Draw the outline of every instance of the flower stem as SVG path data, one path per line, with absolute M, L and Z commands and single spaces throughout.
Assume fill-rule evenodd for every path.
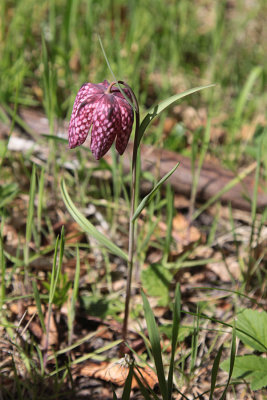
M 135 231 L 135 221 L 131 221 L 135 210 L 136 184 L 137 184 L 136 177 L 136 169 L 137 155 L 139 143 L 138 138 L 139 127 L 140 123 L 139 108 L 137 100 L 131 88 L 126 84 L 122 81 L 117 82 L 126 86 L 130 91 L 132 96 L 135 109 L 134 108 L 136 118 L 135 133 L 133 150 L 132 163 L 132 171 L 131 194 L 131 206 L 130 210 L 129 233 L 128 258 L 128 265 L 127 282 L 126 289 L 125 308 L 123 326 L 122 333 L 122 337 L 124 342 L 127 340 L 128 326 L 129 310 L 131 294 L 131 287 L 134 257 L 135 239 L 134 235 Z

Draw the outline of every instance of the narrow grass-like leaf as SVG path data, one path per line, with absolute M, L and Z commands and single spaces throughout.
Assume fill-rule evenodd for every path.
M 166 238 L 164 244 L 164 253 L 163 258 L 164 262 L 167 262 L 170 249 L 170 247 L 172 239 L 172 228 L 174 212 L 174 195 L 170 185 L 168 183 L 166 192 L 167 206 L 167 219 L 166 223 L 167 227 L 166 234 Z
M 41 376 L 44 376 L 45 370 L 44 371 L 43 355 L 41 349 L 38 344 L 34 347 L 36 348 L 37 355 L 38 353 L 39 360 L 40 372 Z
M 216 194 L 212 197 L 201 207 L 194 213 L 192 218 L 193 220 L 195 219 L 212 204 L 218 200 L 219 200 L 221 196 L 232 188 L 240 182 L 256 168 L 257 164 L 253 163 L 243 170 L 238 176 L 234 178 L 229 182 Z
M 38 189 L 38 197 L 37 216 L 37 222 L 38 240 L 39 241 L 38 245 L 40 245 L 41 237 L 41 225 L 42 215 L 43 203 L 44 185 L 44 168 L 42 168 L 39 180 Z
M 259 143 L 257 151 L 257 165 L 255 173 L 255 179 L 254 184 L 252 201 L 251 208 L 251 219 L 252 223 L 251 226 L 251 230 L 249 242 L 249 259 L 247 271 L 246 276 L 246 284 L 248 285 L 250 280 L 253 266 L 255 261 L 253 255 L 254 251 L 253 242 L 256 223 L 257 200 L 258 196 L 259 182 L 260 174 L 261 158 L 262 154 L 263 140 L 264 136 L 262 134 L 262 138 Z
M 176 352 L 178 338 L 179 328 L 181 316 L 181 299 L 180 288 L 179 284 L 176 286 L 174 302 L 173 317 L 172 336 L 171 343 L 172 347 L 171 352 L 171 357 L 169 370 L 168 377 L 168 399 L 171 400 L 172 398 L 173 380 L 174 362 L 175 350 Z
M 113 400 L 118 400 L 118 398 L 113 388 Z
M 228 293 L 232 293 L 245 298 L 249 300 L 253 303 L 259 306 L 263 306 L 263 305 L 252 297 L 242 292 L 237 290 L 233 290 L 225 288 L 215 287 L 217 286 L 211 287 L 213 286 L 206 287 L 199 286 L 192 288 L 195 290 L 206 290 L 210 291 L 211 290 L 222 291 Z M 215 263 L 215 258 L 214 261 Z
M 4 207 L 6 204 L 10 204 L 13 198 L 17 195 L 18 191 L 18 185 L 15 183 L 10 183 L 6 184 L 3 184 L 0 188 L 0 208 Z
M 47 352 L 49 344 L 50 324 L 52 312 L 52 306 L 54 297 L 61 268 L 63 259 L 64 245 L 65 241 L 64 236 L 64 227 L 63 225 L 61 232 L 60 245 L 60 249 L 59 262 L 57 267 L 57 255 L 58 251 L 59 237 L 57 237 L 56 241 L 53 261 L 52 272 L 50 281 L 49 298 L 48 313 L 46 329 L 46 339 L 45 350 L 44 365 L 46 365 L 47 359 L 47 355 L 46 350 Z
M 237 123 L 240 121 L 244 108 L 250 93 L 255 82 L 257 78 L 258 78 L 262 71 L 262 67 L 261 66 L 257 66 L 252 69 L 252 70 L 239 96 L 236 108 L 234 119 Z
M 220 400 L 224 400 L 226 395 L 227 390 L 232 376 L 235 361 L 236 353 L 236 329 L 234 324 L 233 328 L 232 337 L 232 342 L 230 358 L 230 365 L 228 378 L 226 386 L 221 397 L 220 396 Z
M 197 149 L 197 141 L 196 143 L 193 139 L 193 143 L 196 145 L 194 147 L 192 144 L 192 156 L 191 160 L 192 172 L 192 186 L 190 199 L 189 214 L 189 220 L 191 220 L 193 214 L 193 210 L 195 203 L 196 196 L 199 179 L 201 170 L 204 160 L 205 156 L 207 152 L 210 140 L 210 126 L 211 124 L 210 117 L 207 122 L 205 131 L 204 132 L 203 143 L 201 147 L 200 152 L 197 168 L 195 168 L 195 160 L 193 148 Z
M 49 303 L 52 304 L 54 297 L 60 272 L 61 270 L 63 258 L 64 248 L 65 243 L 64 232 L 64 226 L 63 226 L 61 231 L 59 257 L 59 261 L 57 266 L 57 258 L 58 242 L 59 238 L 57 238 L 54 255 L 52 271 L 50 286 L 49 299 Z
M 133 364 L 130 364 L 129 369 L 128 375 L 124 385 L 124 387 L 122 395 L 122 400 L 129 400 L 130 398 L 132 382 L 133 374 Z
M 118 346 L 122 341 L 123 340 L 117 340 L 107 345 L 97 349 L 95 352 L 91 352 L 83 355 L 84 356 L 79 357 L 72 361 L 68 364 L 70 366 L 79 364 L 89 359 L 95 360 L 98 361 L 102 361 L 106 360 L 106 356 L 105 355 L 101 356 L 98 355 L 102 353 L 103 353 L 114 347 Z M 48 375 L 52 376 L 59 372 L 63 371 L 66 369 L 66 365 L 62 367 L 58 368 L 58 370 L 53 372 Z M 52 356 L 47 359 L 55 359 Z
M 98 231 L 82 214 L 76 207 L 70 198 L 69 194 L 68 194 L 64 180 L 61 180 L 61 191 L 63 199 L 68 210 L 77 223 L 78 223 L 83 230 L 95 238 L 99 243 L 107 248 L 111 253 L 116 255 L 120 257 L 126 261 L 128 260 L 128 256 L 118 247 L 113 243 L 105 236 Z
M 143 120 L 140 126 L 138 133 L 138 147 L 145 131 L 147 127 L 153 119 L 157 116 L 168 107 L 174 103 L 182 98 L 194 93 L 202 90 L 208 88 L 215 86 L 214 84 L 209 84 L 209 85 L 193 88 L 179 94 L 177 94 L 166 99 L 151 108 Z
M 223 345 L 221 345 L 215 358 L 212 369 L 211 380 L 211 386 L 209 400 L 211 400 L 213 399 L 213 395 L 215 388 L 218 371 L 221 357 L 222 352 L 223 348 Z
M 29 244 L 31 237 L 32 233 L 32 229 L 34 212 L 34 200 L 35 196 L 36 180 L 36 169 L 35 164 L 33 164 L 31 178 L 30 187 L 29 200 L 28 213 L 26 227 L 26 239 L 24 251 L 24 255 L 25 265 L 27 266 L 29 263 Z
M 42 134 L 41 136 L 45 138 L 60 142 L 60 143 L 67 144 L 68 144 L 68 139 L 66 139 L 62 137 L 54 135 L 50 134 L 52 135 L 46 134 Z M 82 149 L 87 151 L 90 152 L 91 152 L 89 148 L 87 148 L 84 146 L 83 145 Z
M 134 370 L 134 376 L 138 384 L 140 391 L 142 395 L 145 400 L 151 400 L 151 395 L 150 397 L 149 393 L 150 392 L 155 400 L 159 400 L 158 396 L 149 388 L 146 388 L 144 384 L 138 375 L 140 374 L 138 373 Z M 149 390 L 149 392 L 147 391 Z M 138 369 L 137 370 L 138 372 Z
M 1 278 L 1 285 L 0 304 L 0 311 L 2 311 L 2 308 L 5 302 L 5 296 L 6 292 L 5 287 L 5 279 L 6 273 L 5 275 L 6 269 L 6 264 L 5 260 L 3 244 L 2 235 L 0 235 L 0 260 Z
M 135 109 L 134 105 L 122 89 L 112 69 L 105 51 L 102 41 L 100 37 L 100 35 L 98 35 L 98 39 L 100 44 L 101 49 L 103 53 L 105 60 L 113 78 L 116 83 L 118 88 L 123 96 L 126 100 L 131 106 L 133 109 L 134 111 Z
M 34 279 L 32 283 L 33 289 L 34 297 L 38 313 L 39 321 L 40 319 L 41 326 L 44 332 L 46 332 L 45 322 L 44 321 L 44 317 L 41 306 L 41 302 L 39 293 L 36 282 Z
M 157 372 L 157 375 L 160 389 L 163 399 L 167 399 L 167 386 L 164 371 L 161 350 L 159 333 L 153 313 L 149 303 L 143 291 L 141 293 L 143 301 L 145 317 L 147 325 L 148 333 L 152 349 L 152 352 Z
M 136 219 L 140 214 L 159 189 L 164 182 L 173 174 L 179 165 L 179 162 L 158 182 L 150 192 L 149 194 L 145 196 L 137 208 L 133 216 L 132 221 L 136 220 Z
M 68 327 L 69 333 L 68 344 L 71 345 L 71 343 L 73 332 L 73 325 L 75 317 L 75 307 L 78 296 L 79 283 L 80 271 L 80 256 L 79 249 L 77 246 L 76 259 L 76 265 L 74 282 L 72 295 L 71 300 L 70 308 L 68 316 Z
M 196 326 L 194 326 L 194 329 L 192 337 L 191 352 L 191 356 L 190 371 L 192 372 L 195 367 L 196 359 L 197 355 L 198 343 L 199 325 L 200 315 L 199 309 L 199 305 L 197 303 L 197 311 Z M 195 320 L 194 323 L 195 325 Z
M 48 58 L 48 53 L 44 37 L 42 34 L 42 62 L 44 70 L 42 75 L 43 85 L 43 102 L 47 117 L 48 117 L 50 134 L 54 133 L 54 120 L 57 100 L 56 98 L 57 78 L 56 69 L 52 67 L 50 61 Z

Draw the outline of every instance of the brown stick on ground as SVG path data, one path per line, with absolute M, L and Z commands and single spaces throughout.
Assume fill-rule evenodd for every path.
M 189 197 L 191 192 L 192 182 L 191 161 L 189 158 L 165 149 L 158 149 L 151 146 L 142 145 L 141 150 L 142 169 L 150 172 L 155 176 L 162 177 L 170 171 L 178 161 L 180 164 L 178 169 L 169 179 L 174 191 L 183 195 Z M 233 179 L 238 175 L 219 166 L 215 163 L 205 161 L 202 167 L 198 183 L 197 196 L 197 200 L 202 201 L 206 201 L 215 195 L 229 183 Z M 247 176 L 220 197 L 221 202 L 225 204 L 230 202 L 232 207 L 248 211 L 252 208 L 248 199 L 252 200 L 254 187 L 254 175 Z M 264 183 L 260 182 L 258 192 L 257 207 L 258 211 L 267 206 L 267 195 L 262 188 Z M 124 158 L 124 167 L 125 171 L 129 171 L 129 159 L 132 148 L 131 142 L 127 149 L 127 154 Z
M 186 196 L 190 196 L 192 183 L 191 160 L 174 152 L 149 146 L 141 145 L 141 157 L 143 170 L 149 171 L 159 179 L 165 175 L 179 161 L 180 163 L 179 168 L 169 180 L 175 192 Z M 229 183 L 236 175 L 230 171 L 220 167 L 217 163 L 214 163 L 205 161 L 202 168 L 198 184 L 197 197 L 197 201 L 206 201 L 215 195 Z M 251 206 L 248 200 L 253 198 L 254 176 L 252 173 L 252 176 L 248 176 L 224 194 L 222 195 L 221 200 L 224 204 L 230 202 L 232 207 L 249 211 Z M 27 109 L 21 109 L 20 114 L 23 119 L 31 129 L 34 132 L 38 134 L 45 133 L 49 134 L 49 128 L 48 121 L 43 113 Z M 262 188 L 264 182 L 260 182 L 258 191 L 257 206 L 258 212 L 267 206 L 267 195 Z M 130 171 L 132 148 L 132 143 L 128 144 L 123 160 L 124 172 Z M 61 127 L 56 128 L 67 138 L 68 123 L 64 122 Z M 108 162 L 112 162 L 109 154 L 105 157 Z

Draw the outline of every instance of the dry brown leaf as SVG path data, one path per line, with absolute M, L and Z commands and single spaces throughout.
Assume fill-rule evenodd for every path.
M 98 364 L 97 363 L 89 362 L 79 370 L 80 375 L 85 376 L 96 378 L 103 380 L 107 382 L 111 382 L 118 386 L 123 386 L 127 378 L 129 369 L 128 362 L 123 358 L 115 362 L 102 362 Z M 139 377 L 142 382 L 147 385 L 152 389 L 154 388 L 158 381 L 155 373 L 150 367 L 144 366 L 146 367 L 138 367 L 138 370 L 135 366 L 135 370 Z M 138 388 L 138 384 L 134 376 L 133 378 L 132 383 L 132 388 Z
M 178 209 L 189 208 L 190 203 L 189 198 L 180 194 L 175 194 L 174 199 L 174 205 L 175 209 Z
M 34 321 L 32 321 L 29 326 L 30 331 L 39 339 L 41 339 L 43 335 L 43 330 L 40 325 L 40 324 Z
M 201 235 L 199 231 L 196 227 L 192 226 L 189 227 L 189 223 L 188 221 L 183 214 L 179 213 L 174 217 L 173 222 L 173 227 L 172 234 L 173 238 L 177 241 L 178 252 L 183 250 L 185 246 L 187 246 L 191 243 L 193 243 L 197 241 L 201 238 Z
M 167 117 L 164 121 L 163 132 L 167 137 L 168 135 L 172 130 L 173 128 L 177 123 L 177 120 L 175 118 L 171 117 Z
M 3 229 L 3 236 L 5 240 L 5 245 L 9 244 L 13 247 L 14 247 L 18 246 L 19 242 L 17 230 L 12 226 L 7 224 L 4 224 Z
M 66 234 L 65 239 L 66 237 L 66 243 L 68 244 L 80 242 L 84 240 L 85 236 L 78 224 L 75 222 L 70 222 L 72 223 L 68 223 L 66 227 Z
M 53 314 L 54 313 L 51 313 L 50 320 L 49 331 L 48 333 L 44 333 L 42 337 L 41 344 L 42 347 L 45 348 L 47 341 L 47 334 L 48 336 L 48 348 L 52 348 L 50 347 L 58 344 L 58 333 L 57 328 Z M 45 322 L 47 328 L 48 320 L 48 312 L 47 310 L 45 317 Z
M 253 121 L 248 124 L 245 124 L 242 126 L 238 136 L 239 136 L 240 139 L 247 141 L 251 140 L 255 132 L 258 125 L 265 126 L 266 126 L 266 119 L 264 115 L 260 114 L 253 119 Z
M 107 326 L 99 325 L 96 331 L 95 337 L 101 337 L 103 339 L 109 340 L 113 340 L 113 334 L 109 329 Z
M 238 279 L 240 278 L 241 270 L 240 266 L 235 256 L 230 256 L 228 257 L 224 260 L 222 260 L 222 256 L 220 252 L 218 252 L 212 257 L 217 258 L 218 258 L 218 262 L 207 264 L 207 267 L 214 273 L 215 273 L 222 282 L 228 282 L 232 281 L 233 277 L 234 279 Z

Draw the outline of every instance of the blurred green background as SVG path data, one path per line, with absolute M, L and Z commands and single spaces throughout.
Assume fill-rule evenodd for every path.
M 265 0 L 217 0 L 164 0 L 104 0 L 38 0 L 1 1 L 0 11 L 0 100 L 2 105 L 16 103 L 29 107 L 44 108 L 48 115 L 52 104 L 52 114 L 60 118 L 69 118 L 77 90 L 85 81 L 98 82 L 104 79 L 113 80 L 106 63 L 96 34 L 100 35 L 111 66 L 117 78 L 125 80 L 134 89 L 143 110 L 161 99 L 195 86 L 216 83 L 216 87 L 185 99 L 195 110 L 204 107 L 205 114 L 216 118 L 216 124 L 226 131 L 219 144 L 226 145 L 225 152 L 219 156 L 230 165 L 240 147 L 240 132 L 246 124 L 252 125 L 252 130 L 245 139 L 246 143 L 254 140 L 258 122 L 264 126 L 267 101 L 266 85 L 267 73 L 267 30 L 266 26 L 267 4 Z M 189 142 L 171 139 L 183 134 L 183 126 L 174 126 L 167 146 L 182 152 Z M 42 51 L 42 35 L 46 46 L 49 71 L 45 71 L 44 58 Z M 157 144 L 162 130 L 160 123 L 157 132 L 146 141 Z M 211 138 L 215 145 L 210 148 L 216 155 L 218 140 Z M 234 156 L 229 156 L 233 150 Z

